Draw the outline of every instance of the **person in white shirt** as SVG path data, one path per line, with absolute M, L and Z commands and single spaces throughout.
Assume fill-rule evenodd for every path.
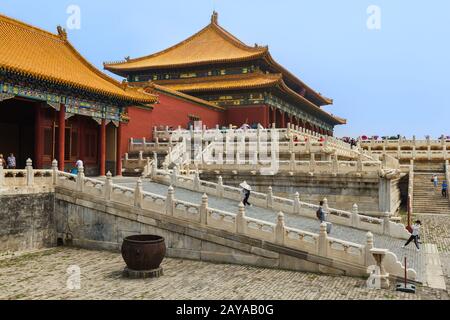
M 438 186 L 438 176 L 435 174 L 434 173 L 433 178 L 432 180 L 435 188 Z
M 412 228 L 412 232 L 410 237 L 406 243 L 406 244 L 401 247 L 404 248 L 412 241 L 414 241 L 415 245 L 416 245 L 417 251 L 421 251 L 420 250 L 418 242 L 419 235 L 419 231 L 421 227 L 421 221 L 419 220 L 417 220 L 411 228 Z

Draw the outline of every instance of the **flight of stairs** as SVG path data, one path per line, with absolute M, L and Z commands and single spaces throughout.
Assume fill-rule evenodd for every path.
M 448 199 L 441 196 L 441 185 L 446 175 L 442 172 L 434 172 L 426 171 L 418 172 L 414 171 L 413 202 L 413 213 L 446 214 L 450 214 L 450 204 Z M 438 175 L 438 187 L 435 188 L 431 179 L 434 173 Z

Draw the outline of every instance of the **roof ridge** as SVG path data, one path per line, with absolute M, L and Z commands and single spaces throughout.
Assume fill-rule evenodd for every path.
M 48 31 L 32 25 L 4 15 L 0 13 L 0 19 L 6 20 L 7 22 L 12 23 L 18 26 L 26 29 L 35 31 L 51 37 L 58 41 L 63 42 L 77 57 L 80 61 L 92 71 L 105 80 L 108 81 L 117 86 L 121 89 L 125 91 L 120 84 L 120 82 L 116 80 L 102 72 L 81 55 L 79 52 L 71 43 L 67 38 L 64 39 L 61 35 L 60 30 L 64 30 L 59 25 L 57 29 L 59 34 L 55 34 Z
M 179 47 L 183 44 L 196 37 L 207 30 L 209 26 L 210 25 L 208 25 L 193 35 L 178 43 L 170 47 L 158 52 L 148 55 L 132 59 L 124 60 L 116 62 L 104 62 L 103 65 L 106 66 L 114 65 L 118 65 L 131 62 L 135 62 L 143 60 L 150 58 L 156 57 L 160 55 L 168 52 L 174 49 Z
M 235 45 L 242 49 L 246 50 L 250 52 L 256 52 L 260 51 L 262 53 L 267 51 L 267 47 L 252 47 L 247 45 L 236 37 L 220 26 L 213 19 L 212 22 L 194 34 L 182 41 L 170 47 L 158 52 L 148 55 L 132 59 L 120 60 L 122 61 L 105 62 L 103 63 L 104 67 L 108 66 L 112 66 L 141 61 L 150 58 L 154 58 L 178 48 L 187 43 L 198 37 L 202 34 L 211 29 L 216 30 L 216 33 L 224 39 L 229 40 Z
M 82 90 L 102 92 L 102 94 L 110 94 L 119 98 L 123 91 L 124 96 L 122 99 L 126 96 L 126 89 L 116 80 L 102 72 L 81 55 L 77 49 L 68 41 L 66 31 L 59 25 L 57 29 L 58 34 L 55 34 L 41 28 L 36 27 L 13 18 L 0 14 L 0 22 L 10 26 L 15 29 L 21 30 L 21 32 L 28 33 L 33 37 L 45 37 L 49 41 L 62 48 L 66 48 L 70 53 L 74 55 L 76 60 L 88 69 L 93 75 L 106 82 L 111 86 L 109 89 L 96 89 L 84 84 L 65 80 L 65 83 L 76 87 L 85 88 Z M 48 81 L 59 81 L 58 79 L 52 76 L 44 75 L 20 66 L 9 66 L 6 64 L 1 64 L 0 68 L 22 73 L 27 73 Z M 142 98 L 134 97 L 133 98 L 133 93 L 127 95 L 136 101 L 139 100 L 152 100 L 153 97 L 146 93 Z
M 113 78 L 102 72 L 81 55 L 79 51 L 71 44 L 69 40 L 66 40 L 65 43 L 67 46 L 77 57 L 86 67 L 106 81 L 107 81 L 116 86 L 123 91 L 126 92 L 126 89 L 121 84 L 118 80 L 116 80 Z
M 280 80 L 281 89 L 284 89 L 288 93 L 292 94 L 296 97 L 310 105 L 312 107 L 318 112 L 330 117 L 334 119 L 339 122 L 346 122 L 346 120 L 342 118 L 337 117 L 334 115 L 326 111 L 304 97 L 299 94 L 293 90 L 285 83 L 283 79 Z M 343 124 L 345 123 L 340 123 Z
M 321 95 L 320 93 L 313 89 L 309 86 L 303 81 L 276 61 L 268 51 L 266 57 L 267 58 L 269 63 L 270 63 L 275 67 L 281 70 L 281 74 L 282 73 L 291 78 L 296 82 L 300 83 L 300 84 L 315 95 L 320 99 L 327 102 L 328 104 L 332 104 L 333 103 L 332 99 L 330 99 L 326 97 Z

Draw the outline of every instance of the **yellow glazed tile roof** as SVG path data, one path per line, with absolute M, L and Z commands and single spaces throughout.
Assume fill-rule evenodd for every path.
M 58 26 L 58 34 L 53 34 L 0 14 L 0 69 L 10 72 L 33 77 L 37 79 L 44 80 L 106 96 L 110 96 L 123 101 L 150 104 L 157 101 L 157 97 L 129 87 L 109 77 L 97 69 L 82 57 L 78 52 L 67 40 L 66 32 Z
M 128 72 L 133 71 L 169 68 L 186 67 L 216 63 L 223 63 L 244 61 L 248 61 L 256 59 L 262 59 L 269 65 L 275 69 L 277 73 L 281 73 L 288 80 L 298 86 L 304 87 L 318 105 L 325 105 L 333 103 L 332 99 L 323 96 L 308 86 L 302 81 L 274 60 L 270 54 L 267 46 L 263 47 L 257 46 L 252 47 L 245 44 L 219 25 L 217 13 L 214 12 L 210 24 L 200 31 L 187 39 L 167 49 L 151 55 L 139 58 L 116 62 L 104 62 L 105 69 L 122 76 L 126 76 Z
M 177 91 L 165 86 L 159 85 L 155 83 L 150 83 L 149 89 L 154 88 L 157 92 L 161 92 L 187 100 L 215 109 L 223 111 L 226 108 L 215 105 L 215 104 L 205 100 Z
M 249 73 L 244 75 L 237 75 L 219 76 L 208 78 L 198 78 L 170 81 L 160 81 L 164 86 L 174 90 L 185 92 L 196 92 L 216 90 L 250 89 L 274 86 L 282 79 L 282 75 L 280 74 Z
M 125 71 L 155 68 L 182 66 L 190 66 L 199 64 L 219 62 L 227 62 L 252 59 L 264 55 L 267 51 L 267 47 L 261 47 L 257 46 L 253 47 L 248 46 L 239 40 L 222 28 L 217 23 L 217 18 L 213 14 L 212 22 L 202 30 L 178 44 L 160 52 L 147 56 L 120 62 L 111 62 L 103 64 L 106 70 L 113 71 Z
M 246 74 L 218 76 L 209 78 L 197 78 L 178 80 L 163 80 L 158 83 L 161 84 L 165 87 L 170 89 L 187 93 L 193 93 L 213 91 L 242 90 L 260 88 L 275 88 L 290 97 L 294 100 L 299 102 L 310 110 L 319 114 L 338 124 L 345 124 L 346 120 L 335 116 L 327 112 L 290 88 L 284 82 L 282 74 L 266 74 L 259 72 L 255 73 L 250 73 Z

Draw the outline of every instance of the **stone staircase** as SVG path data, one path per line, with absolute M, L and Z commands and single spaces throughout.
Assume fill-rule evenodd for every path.
M 444 172 L 418 171 L 414 172 L 413 207 L 413 213 L 450 214 L 450 207 L 448 198 L 443 198 L 441 194 L 441 184 L 445 177 Z M 438 174 L 438 187 L 435 188 L 431 181 L 433 174 Z

